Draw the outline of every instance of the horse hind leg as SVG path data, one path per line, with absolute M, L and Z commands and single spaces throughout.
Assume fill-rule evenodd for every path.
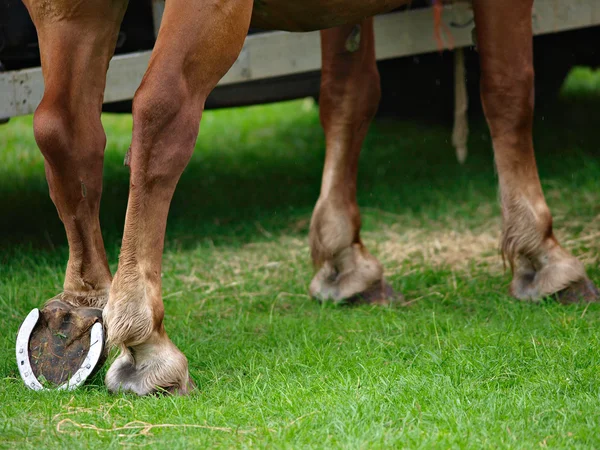
M 322 75 L 320 101 L 320 115 L 326 138 L 326 155 L 320 195 L 313 213 L 310 228 L 310 241 L 311 253 L 316 273 L 310 285 L 310 293 L 320 301 L 386 303 L 399 298 L 383 279 L 383 269 L 379 261 L 369 253 L 360 238 L 361 219 L 356 199 L 356 188 L 359 154 L 370 123 L 378 107 L 380 96 L 379 76 L 375 58 L 373 23 L 372 17 L 356 25 L 343 26 L 321 32 L 322 60 Z
M 515 0 L 500 2 L 493 0 L 476 0 L 474 5 L 478 36 L 478 46 L 482 70 L 481 89 L 482 102 L 491 133 L 500 186 L 503 221 L 502 251 L 513 269 L 513 279 L 510 290 L 517 299 L 536 300 L 555 294 L 560 302 L 595 301 L 600 297 L 598 291 L 586 274 L 583 264 L 560 245 L 553 232 L 551 214 L 543 194 L 536 165 L 532 140 L 533 103 L 534 99 L 534 77 L 532 57 L 532 31 L 531 27 L 532 1 Z

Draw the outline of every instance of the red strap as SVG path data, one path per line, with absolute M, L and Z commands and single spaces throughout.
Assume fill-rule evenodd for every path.
M 439 51 L 442 52 L 445 48 L 444 42 L 442 38 L 442 31 L 444 32 L 447 38 L 448 42 L 448 49 L 453 50 L 455 46 L 455 41 L 453 36 L 450 30 L 442 20 L 443 8 L 442 0 L 433 0 L 434 29 L 434 35 Z

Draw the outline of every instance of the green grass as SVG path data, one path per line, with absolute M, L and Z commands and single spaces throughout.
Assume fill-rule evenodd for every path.
M 520 303 L 507 296 L 508 275 L 496 251 L 500 225 L 493 157 L 487 130 L 481 118 L 471 122 L 470 154 L 465 167 L 457 165 L 447 124 L 382 120 L 373 126 L 363 150 L 359 180 L 359 202 L 363 209 L 365 242 L 384 263 L 389 281 L 413 302 L 409 308 L 339 307 L 321 306 L 306 296 L 311 273 L 307 240 L 308 220 L 318 192 L 324 149 L 317 108 L 306 100 L 288 103 L 206 113 L 194 157 L 181 180 L 170 213 L 163 270 L 167 331 L 188 357 L 198 392 L 187 398 L 109 395 L 102 382 L 106 368 L 77 393 L 27 391 L 21 381 L 14 360 L 14 338 L 26 313 L 60 291 L 67 254 L 65 235 L 48 195 L 42 159 L 32 137 L 30 117 L 17 119 L 0 128 L 0 377 L 0 448 L 120 448 L 127 445 L 178 448 L 235 447 L 336 448 L 587 448 L 600 447 L 600 306 Z M 600 129 L 597 120 L 600 103 L 568 102 L 536 114 L 535 137 L 540 173 L 560 238 L 585 262 L 590 276 L 599 283 L 600 167 Z M 110 262 L 114 271 L 121 237 L 129 174 L 122 161 L 130 140 L 131 116 L 106 115 L 103 119 L 108 133 L 102 221 Z
M 588 67 L 576 67 L 571 71 L 570 75 L 565 82 L 562 89 L 566 97 L 581 99 L 591 97 L 596 99 L 600 98 L 600 69 L 595 69 Z

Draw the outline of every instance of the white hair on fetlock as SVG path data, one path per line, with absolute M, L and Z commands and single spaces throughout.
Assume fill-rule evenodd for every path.
M 58 300 L 76 308 L 79 307 L 89 307 L 101 309 L 105 306 L 108 301 L 109 294 L 108 290 L 103 290 L 80 292 L 70 291 L 66 290 L 57 295 L 49 300 L 47 303 L 56 300 Z
M 158 343 L 150 343 L 142 344 L 134 348 L 123 348 L 121 354 L 113 364 L 106 375 L 106 385 L 111 392 L 130 391 L 140 395 L 145 395 L 165 389 L 173 388 L 181 393 L 187 393 L 189 380 L 187 359 L 165 335 Z

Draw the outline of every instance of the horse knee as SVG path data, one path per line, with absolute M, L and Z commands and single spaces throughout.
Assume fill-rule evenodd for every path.
M 42 103 L 35 112 L 33 126 L 35 139 L 41 152 L 50 165 L 56 166 L 64 149 L 69 147 L 68 121 L 64 110 L 47 106 Z
M 102 163 L 106 139 L 99 117 L 97 120 L 89 119 L 89 115 L 78 114 L 59 102 L 51 101 L 42 101 L 34 115 L 34 137 L 43 155 L 50 166 L 56 170 L 67 169 L 72 170 L 74 166 L 89 167 L 92 162 Z
M 34 136 L 39 148 L 45 159 L 50 196 L 56 205 L 60 204 L 76 207 L 82 199 L 87 199 L 88 204 L 98 208 L 102 189 L 102 170 L 106 138 L 99 116 L 97 120 L 84 113 L 78 113 L 71 111 L 59 102 L 42 101 L 34 115 Z

